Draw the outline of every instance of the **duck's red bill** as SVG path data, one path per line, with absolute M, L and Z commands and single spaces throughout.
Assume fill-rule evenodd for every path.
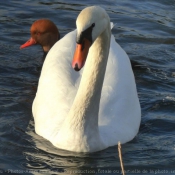
M 27 42 L 20 46 L 20 49 L 22 49 L 36 44 L 36 41 L 32 38 L 30 38 Z
M 73 70 L 74 68 L 77 72 L 78 71 L 84 66 L 87 56 L 89 49 L 91 45 L 91 42 L 88 40 L 86 39 L 85 38 L 81 44 L 77 44 L 76 49 L 74 55 L 73 62 L 72 60 L 72 64 Z

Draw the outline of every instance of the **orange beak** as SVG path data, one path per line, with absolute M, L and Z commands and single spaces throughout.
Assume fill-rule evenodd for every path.
M 88 40 L 86 39 L 85 38 L 81 44 L 77 44 L 76 49 L 74 55 L 73 62 L 72 60 L 72 64 L 73 70 L 74 68 L 77 72 L 78 71 L 84 66 L 87 56 L 89 49 L 91 45 L 91 42 Z
M 20 46 L 20 49 L 22 49 L 29 46 L 36 44 L 36 41 L 31 37 L 27 42 Z

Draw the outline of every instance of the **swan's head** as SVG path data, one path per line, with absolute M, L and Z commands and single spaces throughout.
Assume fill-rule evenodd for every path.
M 91 6 L 93 7 L 88 7 L 81 11 L 78 17 L 76 22 L 77 28 L 77 37 L 76 39 L 77 45 L 72 63 L 72 67 L 77 71 L 78 71 L 84 66 L 87 55 L 90 47 L 96 39 L 108 26 L 110 21 L 108 15 L 104 9 L 98 6 Z

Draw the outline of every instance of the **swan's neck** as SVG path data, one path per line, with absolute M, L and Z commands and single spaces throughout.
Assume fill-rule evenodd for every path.
M 85 142 L 92 142 L 88 140 L 91 139 L 96 139 L 97 143 L 99 140 L 98 119 L 99 106 L 101 94 L 102 87 L 105 73 L 107 62 L 109 52 L 111 32 L 110 27 L 110 23 L 108 28 L 97 38 L 91 47 L 89 51 L 87 59 L 85 64 L 84 71 L 82 77 L 77 94 L 68 115 L 65 120 L 64 125 L 64 129 L 67 128 L 73 135 L 74 133 L 74 140 L 75 139 L 76 135 L 78 139 L 82 139 L 82 141 L 84 136 L 86 140 Z

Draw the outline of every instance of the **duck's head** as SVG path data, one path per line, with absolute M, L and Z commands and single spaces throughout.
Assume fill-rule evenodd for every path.
M 96 39 L 109 25 L 110 20 L 108 15 L 104 9 L 98 6 L 90 6 L 92 7 L 88 7 L 81 11 L 76 21 L 77 31 L 77 36 L 76 40 L 77 46 L 75 51 L 74 56 L 72 63 L 72 67 L 77 71 L 79 71 L 83 66 L 87 57 L 88 53 L 90 47 Z
M 46 54 L 55 43 L 56 42 L 60 39 L 60 35 L 58 29 L 55 24 L 51 21 L 47 19 L 42 19 L 35 21 L 32 25 L 30 30 L 31 36 L 31 37 L 27 42 L 22 45 L 21 45 L 20 49 L 37 44 L 41 45 L 45 53 L 46 51 Z

